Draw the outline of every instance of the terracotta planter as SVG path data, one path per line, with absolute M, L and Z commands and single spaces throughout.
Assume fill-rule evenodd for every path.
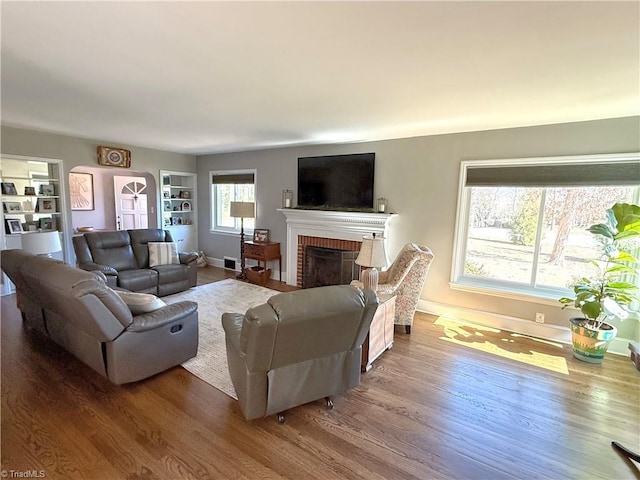
M 601 330 L 594 330 L 586 327 L 586 318 L 574 317 L 570 319 L 570 326 L 572 335 L 573 351 L 573 356 L 578 359 L 589 363 L 601 363 L 608 348 L 610 343 L 615 337 L 617 333 L 617 328 L 607 323 L 602 324 Z

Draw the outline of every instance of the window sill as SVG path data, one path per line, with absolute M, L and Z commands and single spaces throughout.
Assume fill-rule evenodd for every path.
M 503 285 L 491 287 L 484 284 L 480 284 L 467 279 L 463 279 L 456 282 L 450 282 L 450 288 L 454 290 L 485 295 L 514 300 L 545 305 L 561 308 L 558 298 L 572 294 L 568 290 L 564 292 L 544 290 L 541 289 L 535 292 L 528 289 L 510 285 Z
M 210 228 L 209 233 L 213 234 L 229 236 L 233 236 L 237 237 L 240 236 L 240 231 L 221 230 L 219 229 L 211 229 Z M 245 229 L 245 239 L 252 239 L 253 237 L 253 230 L 249 230 Z

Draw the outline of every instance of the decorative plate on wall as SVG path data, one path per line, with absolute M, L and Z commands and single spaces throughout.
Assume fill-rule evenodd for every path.
M 114 147 L 98 146 L 97 148 L 98 158 L 98 162 L 100 165 L 117 167 L 130 168 L 131 158 L 131 151 Z

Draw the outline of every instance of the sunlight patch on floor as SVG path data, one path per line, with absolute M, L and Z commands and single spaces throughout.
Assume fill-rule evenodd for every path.
M 549 341 L 478 325 L 450 319 L 443 317 L 439 317 L 433 324 L 443 328 L 444 336 L 439 339 L 446 341 L 538 367 L 568 375 L 568 368 L 565 356 L 557 356 L 538 352 L 525 346 L 523 341 L 516 342 L 516 339 L 523 339 L 561 348 L 561 344 Z

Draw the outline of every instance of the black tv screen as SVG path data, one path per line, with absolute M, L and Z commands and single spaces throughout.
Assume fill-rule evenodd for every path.
M 298 157 L 298 208 L 328 208 L 362 210 L 372 210 L 374 202 L 373 196 L 375 153 L 307 157 Z

